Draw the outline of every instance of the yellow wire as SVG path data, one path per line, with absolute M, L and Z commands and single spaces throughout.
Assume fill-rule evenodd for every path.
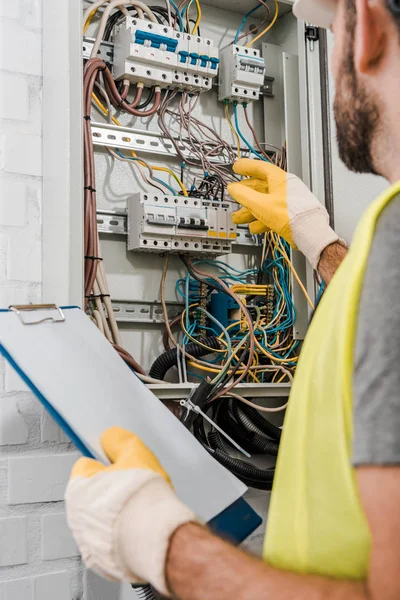
M 180 179 L 170 168 L 157 166 L 152 165 L 152 169 L 157 171 L 161 171 L 169 173 L 176 181 L 181 188 L 184 196 L 188 196 L 188 193 L 183 183 Z M 107 108 L 103 104 L 96 95 L 95 93 L 92 93 L 92 97 L 94 101 L 103 113 L 108 116 L 109 112 Z M 112 116 L 112 122 L 118 126 L 123 126 L 116 118 Z M 132 157 L 137 158 L 137 154 L 132 150 L 130 152 Z M 146 165 L 139 160 L 138 163 L 142 166 Z
M 196 34 L 199 27 L 202 15 L 201 7 L 200 4 L 199 0 L 195 0 L 195 2 L 197 10 L 197 17 L 192 33 L 194 35 Z M 188 6 L 188 10 L 189 12 L 189 8 Z
M 275 13 L 273 18 L 270 24 L 261 32 L 254 38 L 250 41 L 247 43 L 246 47 L 250 47 L 263 36 L 272 28 L 276 21 L 278 17 L 279 13 L 279 7 L 278 2 L 279 1 L 275 0 Z
M 85 24 L 84 23 L 83 33 L 85 34 L 87 30 L 89 25 L 92 20 L 98 9 L 97 7 L 96 9 L 91 12 Z
M 191 336 L 191 335 L 187 330 L 185 326 L 184 321 L 186 313 L 186 309 L 183 310 L 181 317 L 181 326 L 186 336 L 195 343 L 204 348 L 211 351 L 213 353 L 222 353 L 226 354 L 226 349 L 215 349 L 208 346 Z M 199 306 L 196 303 L 189 306 L 189 309 Z
M 189 10 L 190 12 L 191 5 L 193 4 L 193 0 L 190 0 L 187 6 L 186 15 L 186 21 L 187 31 L 190 31 Z
M 233 126 L 229 113 L 229 111 L 228 104 L 225 104 L 225 116 L 231 130 L 236 140 L 237 146 L 237 155 L 239 160 L 241 157 L 240 143 L 240 139 L 237 132 Z
M 276 241 L 277 245 L 279 245 L 279 250 L 285 260 L 288 264 L 294 276 L 302 291 L 305 296 L 307 301 L 313 311 L 315 309 L 314 305 L 309 296 L 295 269 L 286 252 L 282 244 L 279 243 L 279 241 Z

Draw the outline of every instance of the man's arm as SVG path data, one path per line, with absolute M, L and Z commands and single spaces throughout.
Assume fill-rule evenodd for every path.
M 329 245 L 322 251 L 317 269 L 324 281 L 327 286 L 333 277 L 337 269 L 345 257 L 348 251 L 347 247 L 343 244 L 339 242 L 334 243 Z
M 203 600 L 208 597 L 217 600 L 247 600 L 255 598 L 270 600 L 396 600 L 400 597 L 400 493 L 400 467 L 364 467 L 357 470 L 357 477 L 362 503 L 371 529 L 372 544 L 369 577 L 366 583 L 334 580 L 315 576 L 304 576 L 277 570 L 231 546 L 196 524 L 186 524 L 176 530 L 171 539 L 166 566 L 167 582 L 174 595 L 181 600 Z

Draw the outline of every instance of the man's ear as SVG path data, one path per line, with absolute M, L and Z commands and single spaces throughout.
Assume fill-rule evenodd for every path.
M 355 0 L 357 13 L 356 20 L 354 47 L 354 61 L 355 69 L 362 74 L 367 75 L 374 71 L 384 57 L 393 25 L 389 12 L 384 4 L 381 0 Z

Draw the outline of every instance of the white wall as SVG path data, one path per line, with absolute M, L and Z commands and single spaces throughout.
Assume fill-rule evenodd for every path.
M 0 366 L 0 599 L 5 600 L 76 600 L 83 598 L 82 569 L 75 546 L 66 525 L 62 499 L 66 479 L 76 454 L 72 446 L 11 369 L 1 361 Z M 42 177 L 42 116 L 41 111 L 42 61 L 41 0 L 0 0 L 0 306 L 41 302 L 42 260 L 41 202 Z

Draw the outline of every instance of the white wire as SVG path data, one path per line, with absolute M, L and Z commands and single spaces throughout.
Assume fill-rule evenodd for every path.
M 92 49 L 91 54 L 91 58 L 97 57 L 97 54 L 100 47 L 101 42 L 103 38 L 107 22 L 112 10 L 118 6 L 121 7 L 131 5 L 136 7 L 144 12 L 148 16 L 149 20 L 155 23 L 159 23 L 158 22 L 153 12 L 142 2 L 138 0 L 114 0 L 108 4 L 102 16 L 100 23 L 99 28 L 97 32 L 95 42 Z
M 150 384 L 163 384 L 166 383 L 162 380 L 155 379 L 150 377 L 146 375 L 143 375 L 139 373 L 135 372 L 135 374 L 139 379 L 145 383 Z
M 227 396 L 232 397 L 247 405 L 256 409 L 262 412 L 272 413 L 277 412 L 279 412 L 283 410 L 288 406 L 288 402 L 287 402 L 283 405 L 279 407 L 273 408 L 269 408 L 260 406 L 248 400 L 237 394 L 232 392 L 229 392 L 224 395 Z
M 171 7 L 170 0 L 165 0 L 166 4 L 166 6 L 168 14 L 168 18 L 169 26 L 172 27 L 172 20 Z
M 118 327 L 110 298 L 106 275 L 104 266 L 103 261 L 99 261 L 96 280 L 97 280 L 100 290 L 100 292 L 103 296 L 103 302 L 106 307 L 107 311 L 108 319 L 115 342 L 118 346 L 122 346 L 122 341 Z
M 97 277 L 93 285 L 93 290 L 96 308 L 102 320 L 104 332 L 105 336 L 110 343 L 113 343 L 113 338 L 106 318 L 104 312 L 104 308 L 100 298 L 100 294 L 101 294 L 99 286 L 97 282 Z
M 185 345 L 182 345 L 182 365 L 183 379 L 184 383 L 187 383 L 187 366 L 185 356 Z
M 181 354 L 180 345 L 178 344 L 176 345 L 177 353 L 177 364 L 179 381 L 180 385 L 182 382 L 182 368 L 180 354 Z
M 107 4 L 110 0 L 100 0 L 92 3 L 86 10 L 83 15 L 83 24 L 85 28 L 85 26 L 88 19 L 94 10 L 96 10 L 102 6 L 103 5 Z M 129 11 L 124 7 L 120 7 L 121 12 L 125 15 L 129 17 Z
M 92 315 L 96 325 L 101 332 L 105 335 L 103 322 L 101 316 L 101 315 L 97 309 L 95 310 L 94 310 Z

